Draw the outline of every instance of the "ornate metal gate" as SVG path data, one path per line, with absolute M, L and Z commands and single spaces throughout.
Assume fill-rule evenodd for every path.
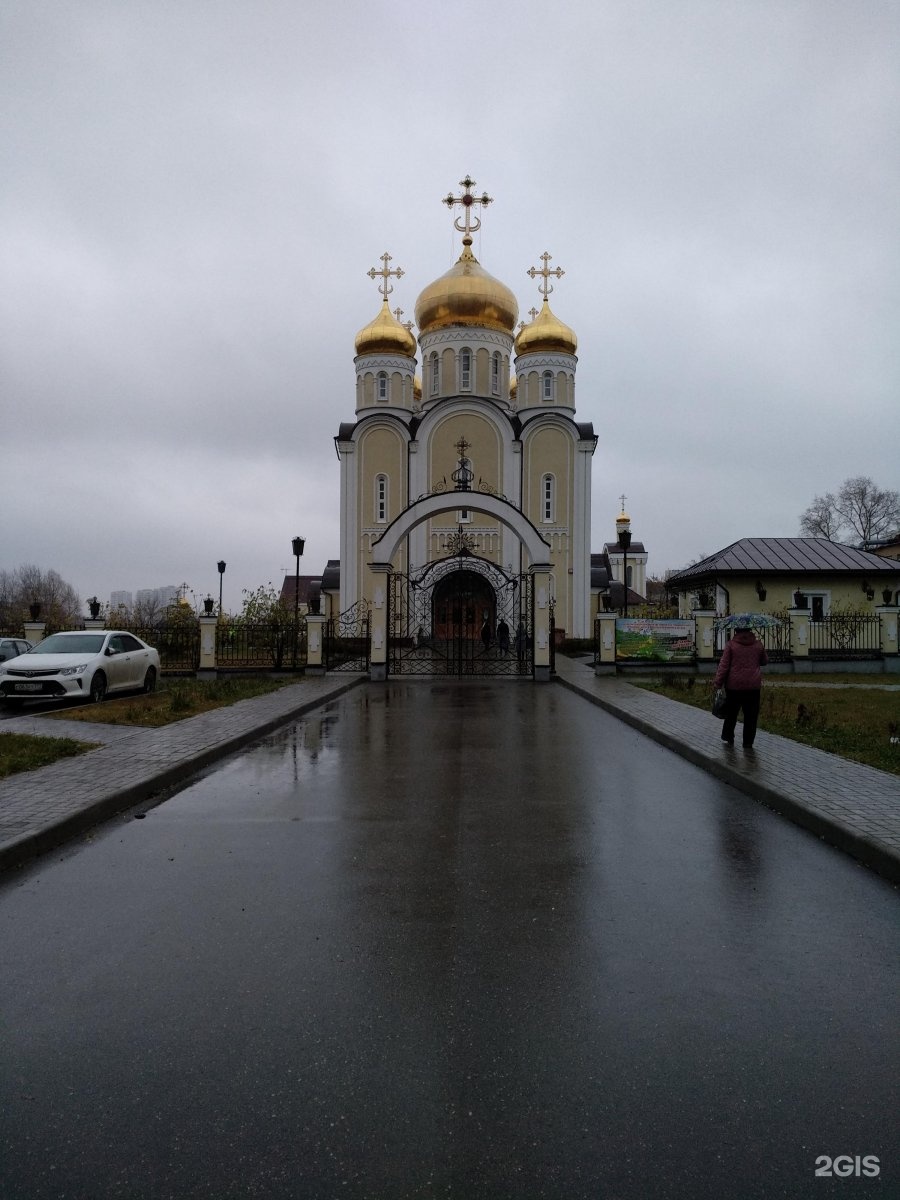
M 484 675 L 533 676 L 533 578 L 529 575 L 510 575 L 485 559 L 464 552 L 429 565 L 415 576 L 396 574 L 391 577 L 388 623 L 388 675 Z
M 348 608 L 336 618 L 329 619 L 325 624 L 324 655 L 326 669 L 330 672 L 367 672 L 369 668 L 370 636 L 370 621 L 368 605 L 364 600 Z

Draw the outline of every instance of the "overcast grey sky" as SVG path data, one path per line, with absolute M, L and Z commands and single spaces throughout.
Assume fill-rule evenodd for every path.
M 411 317 L 418 292 L 453 263 L 461 248 L 442 198 L 468 173 L 494 198 L 473 248 L 485 268 L 515 290 L 522 314 L 541 299 L 526 271 L 546 249 L 565 270 L 550 303 L 579 336 L 578 420 L 594 422 L 593 548 L 612 538 L 620 492 L 659 575 L 746 536 L 792 536 L 810 499 L 859 473 L 898 489 L 898 301 L 900 161 L 900 6 L 893 0 L 516 0 L 461 0 L 447 5 L 361 0 L 5 0 L 0 8 L 2 434 L 2 567 L 29 562 L 57 570 L 86 597 L 186 581 L 198 596 L 218 589 L 217 559 L 226 559 L 225 606 L 239 607 L 242 589 L 281 579 L 295 533 L 308 538 L 301 571 L 316 574 L 339 549 L 337 426 L 354 417 L 354 334 L 378 312 L 380 297 L 366 273 L 387 249 L 405 272 L 391 299 Z

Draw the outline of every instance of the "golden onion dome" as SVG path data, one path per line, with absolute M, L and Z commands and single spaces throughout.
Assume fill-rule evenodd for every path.
M 414 376 L 413 389 L 413 393 L 414 401 L 421 401 L 422 397 L 422 381 L 419 375 Z
M 509 394 L 511 399 L 515 399 L 517 395 L 518 384 L 517 377 L 513 375 L 510 379 Z
M 623 511 L 616 519 L 616 524 L 629 524 L 631 520 L 630 516 Z
M 532 322 L 521 329 L 515 341 L 515 352 L 517 356 L 539 352 L 549 352 L 575 354 L 577 347 L 577 338 L 574 332 L 554 315 L 545 296 L 539 315 Z
M 415 357 L 416 349 L 416 342 L 411 332 L 401 324 L 391 311 L 385 297 L 381 310 L 374 320 L 358 333 L 355 340 L 356 355 L 399 354 L 409 357 Z
M 415 315 L 420 334 L 455 326 L 471 326 L 512 333 L 518 316 L 518 306 L 512 291 L 482 268 L 471 251 L 471 237 L 464 237 L 461 257 L 449 271 L 426 287 L 416 301 Z

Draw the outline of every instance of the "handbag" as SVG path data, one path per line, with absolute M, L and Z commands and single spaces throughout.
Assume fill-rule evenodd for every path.
M 711 711 L 713 716 L 717 718 L 724 718 L 726 707 L 726 692 L 724 688 L 719 688 L 714 691 Z

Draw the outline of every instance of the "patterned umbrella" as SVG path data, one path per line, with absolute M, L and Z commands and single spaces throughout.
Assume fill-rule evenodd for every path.
M 714 624 L 717 629 L 728 629 L 732 630 L 743 627 L 758 630 L 782 626 L 782 620 L 767 614 L 762 613 L 744 612 L 725 616 L 716 619 Z

